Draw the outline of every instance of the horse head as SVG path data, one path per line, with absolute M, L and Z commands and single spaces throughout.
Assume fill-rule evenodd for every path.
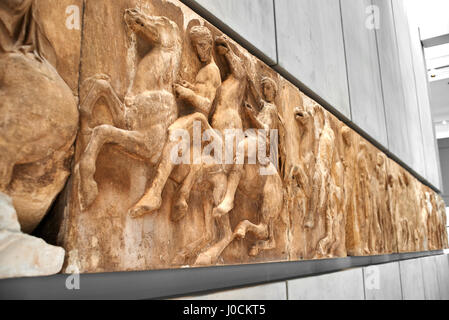
M 126 9 L 124 17 L 128 28 L 151 43 L 157 46 L 168 49 L 180 49 L 182 44 L 181 33 L 176 23 L 165 17 L 157 16 L 151 16 L 147 15 L 137 8 L 135 9 Z

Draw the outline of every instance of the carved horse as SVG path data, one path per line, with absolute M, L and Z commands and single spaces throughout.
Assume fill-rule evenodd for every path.
M 202 164 L 192 166 L 186 178 L 184 178 L 178 193 L 180 197 L 188 199 L 190 192 L 194 186 L 199 186 L 203 196 L 203 210 L 205 218 L 205 232 L 199 239 L 186 246 L 175 258 L 173 264 L 183 264 L 187 258 L 197 256 L 195 265 L 208 265 L 215 264 L 224 250 L 233 240 L 245 238 L 248 233 L 252 233 L 257 240 L 250 249 L 249 256 L 257 256 L 261 251 L 274 249 L 276 245 L 274 231 L 274 223 L 279 218 L 283 205 L 284 197 L 282 180 L 274 165 L 270 162 L 264 165 L 260 164 L 244 164 L 241 178 L 236 188 L 243 194 L 254 201 L 259 201 L 260 205 L 258 209 L 259 223 L 256 224 L 248 220 L 241 221 L 233 232 L 230 224 L 229 213 L 222 214 L 212 209 L 219 204 L 225 196 L 229 179 L 228 175 L 223 164 L 215 164 L 212 159 L 202 158 Z M 176 127 L 191 131 L 194 121 L 199 121 L 210 130 L 213 130 L 203 114 L 196 113 L 189 117 L 185 117 L 182 122 L 178 119 L 169 129 L 174 131 Z M 175 207 L 171 219 L 175 221 L 183 218 L 188 207 L 187 203 L 182 209 Z M 259 174 L 261 167 L 273 174 L 263 175 Z M 219 229 L 221 239 L 216 240 L 215 224 Z M 249 147 L 245 145 L 245 155 Z M 219 135 L 214 139 L 220 139 Z M 217 241 L 211 244 L 213 240 Z
M 182 47 L 181 34 L 177 24 L 165 17 L 146 15 L 137 9 L 126 9 L 124 16 L 125 22 L 129 29 L 146 42 L 150 44 L 153 48 L 139 61 L 132 85 L 127 93 L 123 104 L 117 96 L 110 84 L 108 77 L 103 75 L 98 75 L 86 81 L 84 90 L 88 93 L 82 102 L 80 108 L 82 116 L 82 129 L 84 134 L 90 136 L 88 144 L 80 159 L 77 169 L 80 175 L 79 194 L 81 209 L 85 209 L 91 205 L 98 195 L 97 185 L 94 178 L 96 160 L 101 149 L 106 144 L 115 144 L 129 153 L 138 156 L 152 165 L 156 165 L 160 160 L 163 147 L 167 139 L 167 128 L 178 118 L 178 110 L 172 87 L 180 66 Z M 93 108 L 100 97 L 105 99 L 112 115 L 114 125 L 101 125 L 91 129 L 88 122 L 92 119 Z

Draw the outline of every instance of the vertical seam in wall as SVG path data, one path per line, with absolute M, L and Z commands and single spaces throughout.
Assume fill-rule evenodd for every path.
M 402 279 L 401 264 L 400 266 L 401 261 L 396 262 L 398 263 L 399 275 L 400 284 L 401 296 L 401 300 L 404 300 L 403 285 Z
M 424 72 L 423 76 L 425 77 L 426 81 L 425 80 L 426 86 L 426 93 L 428 98 L 430 118 L 432 131 L 432 136 L 434 141 L 436 162 L 438 172 L 437 173 L 437 178 L 440 185 L 439 188 L 442 189 L 442 179 L 440 175 L 441 173 L 441 165 L 439 159 L 439 155 L 438 142 L 436 138 L 436 135 L 434 123 L 434 119 L 431 108 L 431 98 L 430 83 L 427 72 L 428 68 L 426 58 L 424 47 L 421 38 L 421 30 L 418 25 L 418 33 L 420 45 L 420 54 L 422 58 L 424 68 Z
M 346 80 L 347 88 L 348 92 L 349 112 L 349 116 L 351 121 L 354 122 L 352 111 L 352 106 L 351 93 L 349 81 L 349 80 L 348 59 L 346 50 L 346 46 L 344 30 L 343 16 L 341 0 L 339 0 L 340 17 L 341 25 L 342 38 L 343 42 L 343 47 L 345 60 Z
M 78 70 L 78 103 L 80 106 L 81 102 L 80 92 L 81 84 L 81 74 L 82 66 L 83 46 L 84 34 L 84 30 L 85 16 L 84 18 L 85 13 L 86 1 L 88 0 L 83 0 L 82 3 L 81 16 L 80 45 L 80 52 Z
M 436 259 L 438 259 L 438 256 L 433 256 L 435 257 L 432 257 L 434 261 L 433 261 L 435 268 L 437 282 L 439 297 L 440 300 L 444 299 L 443 298 L 443 293 L 441 288 L 441 284 L 440 280 L 439 271 L 438 265 Z
M 289 296 L 288 285 L 288 280 L 285 281 L 286 289 L 286 300 L 289 300 Z
M 277 26 L 276 9 L 275 0 L 272 0 L 273 8 L 273 17 L 274 23 L 275 47 L 276 61 L 276 65 L 279 65 L 279 60 L 278 43 L 277 30 Z
M 404 105 L 405 108 L 406 106 L 406 101 L 405 97 L 406 95 L 403 83 L 404 83 L 404 81 L 401 68 L 401 60 L 399 48 L 398 34 L 396 22 L 395 11 L 395 7 L 393 3 L 393 0 L 390 0 L 392 18 L 393 22 L 394 39 L 396 40 L 396 51 L 398 60 L 399 74 L 401 82 L 401 88 Z M 408 136 L 409 130 L 409 125 L 407 121 L 405 121 L 404 123 Z M 407 139 L 408 150 L 412 153 L 411 148 L 410 141 Z M 410 167 L 412 167 L 413 163 L 406 164 Z M 397 154 L 398 158 L 402 158 L 402 155 Z M 406 159 L 402 159 L 405 163 L 406 163 Z M 410 159 L 411 162 L 413 162 L 413 159 Z M 416 171 L 414 167 L 413 169 L 415 171 Z
M 433 141 L 434 139 L 434 146 L 435 150 L 434 151 L 436 159 L 437 170 L 436 175 L 437 181 L 436 181 L 439 185 L 437 186 L 440 190 L 442 194 L 444 190 L 442 175 L 441 164 L 439 152 L 438 140 L 436 138 L 436 130 L 434 124 L 434 118 L 432 113 L 431 102 L 431 98 L 430 83 L 427 72 L 428 68 L 426 59 L 425 54 L 424 47 L 422 44 L 421 35 L 421 31 L 419 27 L 418 28 L 419 38 L 421 46 L 421 54 L 423 58 L 424 68 L 425 73 L 424 75 L 426 79 L 426 92 L 429 99 L 429 109 L 431 122 Z M 434 184 L 434 182 L 431 183 Z
M 409 14 L 406 9 L 405 7 L 404 9 L 406 14 L 408 30 L 408 35 L 410 43 L 410 47 L 409 50 L 411 55 L 412 63 L 412 68 L 415 86 L 415 93 L 418 109 L 419 128 L 420 128 L 422 148 L 422 153 L 424 164 L 424 176 L 426 180 L 429 180 L 427 174 L 427 168 L 426 153 L 424 149 L 424 141 L 422 124 L 421 113 L 421 105 L 420 100 L 418 94 L 418 90 L 417 77 L 415 67 L 414 57 L 413 52 L 413 40 L 411 36 L 411 27 L 409 18 Z
M 366 292 L 365 277 L 365 267 L 360 268 L 362 269 L 362 282 L 363 288 L 364 300 L 367 300 L 366 296 Z
M 421 272 L 423 288 L 424 300 L 429 300 L 430 298 L 429 299 L 427 298 L 426 289 L 426 284 L 424 278 L 424 272 L 422 262 L 422 260 L 426 258 L 422 258 L 421 258 L 419 262 L 421 263 L 419 263 L 421 267 Z
M 378 37 L 378 33 L 377 29 L 374 29 L 375 41 L 376 42 L 377 58 L 380 81 L 380 86 L 382 97 L 383 121 L 384 120 L 386 139 L 386 148 L 390 150 L 389 139 L 387 129 L 386 111 L 385 106 L 385 96 L 384 89 L 382 72 L 380 60 L 380 54 Z M 371 0 L 371 5 L 374 6 L 374 0 Z
M 427 298 L 426 287 L 426 283 L 424 279 L 424 274 L 423 269 L 424 271 L 423 264 L 423 259 L 419 259 L 419 263 L 421 267 L 422 282 L 423 284 L 424 297 L 425 301 Z

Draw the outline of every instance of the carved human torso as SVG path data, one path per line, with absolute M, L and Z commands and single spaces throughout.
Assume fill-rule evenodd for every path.
M 216 95 L 217 89 L 221 85 L 221 80 L 220 71 L 214 61 L 208 64 L 200 70 L 196 76 L 195 83 L 195 93 L 199 95 L 208 99 L 211 104 L 214 100 Z
M 219 94 L 217 98 L 217 106 L 214 115 L 213 115 L 211 124 L 213 128 L 222 132 L 227 129 L 240 129 L 243 127 L 239 112 L 240 105 L 243 98 L 244 90 L 242 90 L 240 81 L 236 79 L 231 75 L 228 79 L 225 80 L 219 90 Z
M 277 124 L 279 123 L 278 118 L 278 112 L 276 106 L 272 103 L 267 102 L 262 100 L 261 103 L 262 108 L 257 117 L 260 123 L 264 124 L 265 128 L 265 130 L 269 131 L 270 129 L 274 130 L 274 129 L 278 130 L 279 125 Z
M 243 129 L 242 120 L 240 116 L 239 110 L 242 104 L 247 87 L 246 75 L 243 68 L 241 59 L 232 52 L 228 52 L 225 56 L 228 62 L 231 72 L 221 86 L 216 98 L 216 109 L 212 118 L 212 122 L 211 124 L 213 128 L 222 132 L 227 129 Z

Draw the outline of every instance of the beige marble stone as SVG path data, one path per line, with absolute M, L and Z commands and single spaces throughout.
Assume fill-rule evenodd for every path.
M 389 195 L 387 186 L 388 178 L 388 173 L 387 166 L 388 158 L 380 151 L 360 136 L 352 140 L 356 143 L 356 155 L 354 161 L 354 176 L 348 178 L 352 188 L 351 199 L 347 200 L 353 204 L 353 207 L 347 210 L 348 218 L 346 223 L 347 231 L 347 247 L 349 255 L 370 255 L 387 254 L 397 252 L 397 240 L 390 208 L 388 204 Z

